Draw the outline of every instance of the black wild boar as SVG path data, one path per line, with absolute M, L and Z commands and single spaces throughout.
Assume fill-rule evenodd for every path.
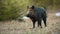
M 39 28 L 39 25 L 42 29 L 41 23 L 42 19 L 46 28 L 47 24 L 46 26 L 46 17 L 47 19 L 46 10 L 45 9 L 40 7 L 39 9 L 39 7 L 31 6 L 32 7 L 27 6 L 27 12 L 26 16 L 30 18 L 32 20 L 33 24 L 33 28 L 35 28 L 35 23 L 37 20 L 38 26 Z

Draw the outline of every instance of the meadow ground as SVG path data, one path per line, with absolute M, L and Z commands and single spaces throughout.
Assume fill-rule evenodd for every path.
M 60 17 L 56 17 L 55 14 L 56 13 L 48 13 L 47 22 L 47 27 L 45 27 L 43 21 L 42 24 L 43 28 L 38 28 L 37 26 L 37 22 L 36 24 L 36 28 L 32 29 L 31 30 L 32 26 L 32 23 L 30 19 L 28 20 L 25 21 L 27 22 L 22 22 L 14 20 L 10 21 L 4 21 L 2 22 L 1 20 L 0 25 L 0 34 L 60 34 Z

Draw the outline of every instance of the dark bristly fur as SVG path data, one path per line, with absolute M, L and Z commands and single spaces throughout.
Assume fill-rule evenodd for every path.
M 41 22 L 43 20 L 45 27 L 46 25 L 46 18 L 47 18 L 46 14 L 46 10 L 43 8 L 41 8 L 33 6 L 29 7 L 29 5 L 27 9 L 29 11 L 26 16 L 28 17 L 32 20 L 33 24 L 33 28 L 35 28 L 35 22 L 38 21 L 38 28 L 40 26 L 42 29 Z

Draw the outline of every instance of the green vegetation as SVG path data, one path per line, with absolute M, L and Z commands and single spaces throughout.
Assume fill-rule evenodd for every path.
M 21 17 L 25 12 L 26 14 L 26 6 L 29 5 L 33 5 L 41 7 L 40 6 L 46 7 L 46 8 L 50 6 L 59 8 L 60 4 L 60 0 L 0 0 L 0 20 L 5 20 L 16 19 L 17 17 Z
M 19 0 L 0 0 L 0 20 L 7 20 L 12 19 L 16 19 L 16 18 L 21 16 L 23 9 L 25 9 L 24 6 L 26 3 L 25 1 Z M 23 4 L 23 2 L 24 2 L 24 3 Z

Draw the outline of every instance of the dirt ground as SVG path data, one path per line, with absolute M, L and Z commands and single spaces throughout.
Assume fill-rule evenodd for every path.
M 31 30 L 32 26 L 32 23 L 30 19 L 28 20 L 25 21 L 27 22 L 14 21 L 16 20 L 8 21 L 4 21 L 2 22 L 1 20 L 0 25 L 0 34 L 60 34 L 60 17 L 56 17 L 55 14 L 56 13 L 48 13 L 47 20 L 47 27 L 45 27 L 43 21 L 42 24 L 43 28 L 38 28 L 37 26 L 37 22 L 36 24 L 36 28 L 32 29 Z

